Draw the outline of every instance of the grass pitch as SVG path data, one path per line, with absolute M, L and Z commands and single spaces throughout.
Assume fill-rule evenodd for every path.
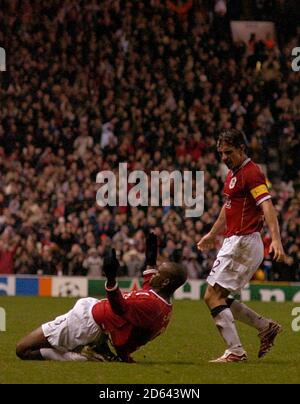
M 278 321 L 284 326 L 284 332 L 278 336 L 275 346 L 265 358 L 258 360 L 257 355 L 259 344 L 256 330 L 238 324 L 241 338 L 250 359 L 247 363 L 219 364 L 209 364 L 209 360 L 223 354 L 224 346 L 203 301 L 175 301 L 174 313 L 169 327 L 165 333 L 139 350 L 133 355 L 138 364 L 108 363 L 76 363 L 43 361 L 39 362 L 24 362 L 15 357 L 15 344 L 21 337 L 40 325 L 67 311 L 73 306 L 75 299 L 67 298 L 17 297 L 0 297 L 0 306 L 6 310 L 7 319 L 6 332 L 0 332 L 0 383 L 27 383 L 72 383 L 119 384 L 160 383 L 164 384 L 191 383 L 300 383 L 300 332 L 293 332 L 291 328 L 291 312 L 296 303 L 269 303 L 253 302 L 249 305 L 257 311 Z

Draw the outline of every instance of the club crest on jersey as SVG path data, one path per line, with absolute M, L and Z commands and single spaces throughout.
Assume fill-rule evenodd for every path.
M 230 182 L 229 184 L 229 188 L 232 189 L 234 188 L 237 181 L 237 178 L 235 177 L 233 177 Z
M 231 200 L 228 198 L 226 201 L 225 206 L 227 209 L 231 209 Z

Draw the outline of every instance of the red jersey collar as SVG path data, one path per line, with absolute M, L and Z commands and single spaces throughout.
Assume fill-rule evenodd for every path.
M 233 175 L 236 174 L 237 170 L 238 171 L 251 161 L 251 158 L 246 158 L 240 166 L 236 169 L 233 171 L 232 169 L 231 171 Z
M 167 301 L 159 295 L 152 289 L 148 289 L 150 290 L 148 291 L 152 293 L 160 299 L 169 306 L 172 306 L 172 304 Z

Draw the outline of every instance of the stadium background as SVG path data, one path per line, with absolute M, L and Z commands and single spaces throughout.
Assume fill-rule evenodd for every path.
M 295 302 L 299 302 L 300 285 L 289 282 L 300 281 L 299 180 L 300 74 L 291 70 L 291 49 L 300 45 L 299 11 L 297 0 L 263 0 L 227 1 L 227 9 L 223 1 L 105 0 L 67 1 L 0 0 L 0 46 L 7 51 L 7 72 L 0 72 L 0 296 L 0 305 L 6 311 L 6 332 L 0 333 L 0 383 L 264 383 L 299 383 L 299 334 L 290 328 Z M 273 264 L 267 252 L 269 237 L 264 231 L 265 259 L 255 280 L 271 280 L 272 284 L 254 281 L 243 293 L 244 300 L 263 300 L 249 303 L 251 307 L 280 322 L 285 330 L 272 353 L 262 362 L 256 359 L 258 339 L 251 329 L 242 326 L 239 330 L 248 350 L 250 361 L 244 368 L 229 366 L 226 370 L 208 365 L 208 360 L 220 353 L 222 346 L 204 304 L 186 299 L 199 300 L 203 294 L 204 283 L 216 253 L 202 254 L 195 249 L 196 243 L 216 219 L 222 202 L 221 193 L 225 171 L 215 150 L 217 131 L 230 127 L 236 127 L 246 132 L 254 160 L 261 165 L 267 176 L 280 222 L 282 238 L 288 258 L 284 265 Z M 160 259 L 181 259 L 188 269 L 190 278 L 186 286 L 178 292 L 175 306 L 173 323 L 164 335 L 136 353 L 137 365 L 106 364 L 42 363 L 21 362 L 15 356 L 15 342 L 33 328 L 71 308 L 76 299 L 59 297 L 103 293 L 101 270 L 103 253 L 108 244 L 116 247 L 122 264 L 120 286 L 126 290 L 137 286 L 143 265 L 144 233 L 155 229 L 160 241 Z M 117 170 L 118 162 L 129 162 L 129 170 L 205 170 L 205 213 L 197 219 L 185 219 L 182 210 L 174 207 L 155 208 L 101 209 L 95 204 L 96 174 L 102 170 Z M 244 20 L 274 21 L 277 38 L 232 43 L 229 21 Z M 4 323 L 0 317 L 0 331 Z
M 2 1 L 0 11 L 0 45 L 7 50 L 7 72 L 1 73 L 0 148 L 0 274 L 77 275 L 100 277 L 103 252 L 108 245 L 116 246 L 122 265 L 120 275 L 139 276 L 143 267 L 144 233 L 154 229 L 159 236 L 161 259 L 181 259 L 188 269 L 190 279 L 205 279 L 212 265 L 216 252 L 202 253 L 196 250 L 196 243 L 216 219 L 222 202 L 221 192 L 225 171 L 215 150 L 216 134 L 221 128 L 236 127 L 246 132 L 254 161 L 261 165 L 269 180 L 274 203 L 278 211 L 283 242 L 288 258 L 285 264 L 273 264 L 268 255 L 269 234 L 265 232 L 265 259 L 256 278 L 262 280 L 300 281 L 299 188 L 299 143 L 300 115 L 299 73 L 291 70 L 291 49 L 300 44 L 299 9 L 294 1 L 229 1 L 224 10 L 224 2 L 196 1 L 69 1 Z M 101 209 L 95 204 L 96 174 L 103 169 L 117 170 L 118 162 L 127 162 L 130 170 L 203 170 L 205 174 L 205 210 L 202 216 L 194 220 L 185 218 L 181 208 L 171 206 L 160 208 L 118 208 Z M 274 21 L 277 34 L 276 38 L 232 43 L 229 20 L 242 18 Z

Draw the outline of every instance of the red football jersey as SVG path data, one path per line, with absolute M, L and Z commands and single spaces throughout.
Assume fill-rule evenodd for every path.
M 92 308 L 92 312 L 94 319 L 101 327 L 105 332 L 109 333 L 112 342 L 118 353 L 121 357 L 125 357 L 163 332 L 167 326 L 170 320 L 172 309 L 172 304 L 170 304 L 161 297 L 150 287 L 149 282 L 156 270 L 146 270 L 144 273 L 144 280 L 142 289 L 122 294 L 118 286 L 112 290 L 107 290 L 107 298 L 100 301 Z
M 226 229 L 225 236 L 229 237 L 233 235 L 247 235 L 261 230 L 263 222 L 263 216 L 262 211 L 259 206 L 263 201 L 272 198 L 267 187 L 265 177 L 259 167 L 248 158 L 244 162 L 237 170 L 228 172 L 225 182 L 224 190 L 225 200 Z

